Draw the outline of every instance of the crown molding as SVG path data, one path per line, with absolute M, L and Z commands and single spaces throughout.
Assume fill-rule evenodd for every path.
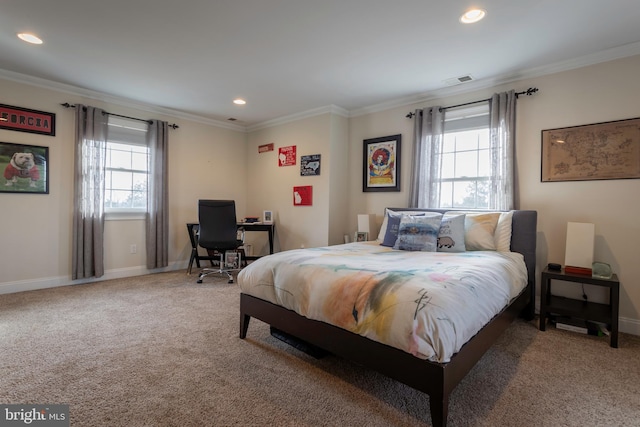
M 181 111 L 138 102 L 127 98 L 119 97 L 92 90 L 70 85 L 2 69 L 0 69 L 0 78 L 45 89 L 53 90 L 59 92 L 103 102 L 124 107 L 137 109 L 146 112 L 165 115 L 174 118 L 179 118 L 199 123 L 242 132 L 246 132 L 246 127 L 239 125 L 188 113 Z
M 458 85 L 386 101 L 365 107 L 348 110 L 335 105 L 330 105 L 308 110 L 247 126 L 230 123 L 172 109 L 142 103 L 129 99 L 31 76 L 0 69 L 0 78 L 69 94 L 97 100 L 152 113 L 162 114 L 175 118 L 180 118 L 199 123 L 242 132 L 250 132 L 324 114 L 335 114 L 343 117 L 350 118 L 416 104 L 426 104 L 433 100 L 466 93 L 501 85 L 584 67 L 640 54 L 640 41 L 613 48 L 608 49 L 595 53 L 513 73 L 509 73 L 485 79 L 481 79 Z
M 247 127 L 247 131 L 250 132 L 283 124 L 299 120 L 324 114 L 334 114 L 348 118 L 350 117 L 349 111 L 341 107 L 333 105 L 326 106 L 308 110 L 293 114 L 270 120 L 253 125 Z
M 490 78 L 477 80 L 470 82 L 440 89 L 429 92 L 396 99 L 349 111 L 351 118 L 401 107 L 423 103 L 427 103 L 433 100 L 450 96 L 462 94 L 500 85 L 571 70 L 640 54 L 640 41 L 613 48 L 608 49 L 595 53 L 517 72 L 518 73 L 508 73 Z

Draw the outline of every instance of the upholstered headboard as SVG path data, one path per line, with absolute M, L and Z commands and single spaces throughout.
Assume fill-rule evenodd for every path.
M 521 253 L 524 257 L 528 273 L 528 283 L 531 300 L 530 311 L 527 315 L 532 318 L 534 314 L 535 289 L 536 287 L 535 278 L 536 256 L 537 215 L 537 211 L 531 210 L 513 210 L 512 226 L 511 251 Z M 426 209 L 408 208 L 387 208 L 394 211 L 423 211 L 438 212 L 443 214 L 446 212 L 455 211 L 455 209 Z M 469 210 L 460 210 L 462 211 L 469 212 Z

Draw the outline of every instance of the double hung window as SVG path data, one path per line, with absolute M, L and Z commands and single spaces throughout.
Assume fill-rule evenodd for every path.
M 126 119 L 110 115 L 106 151 L 105 180 L 105 213 L 109 214 L 120 213 L 136 213 L 145 214 L 147 207 L 147 196 L 149 176 L 149 149 L 146 142 L 147 126 L 145 122 Z
M 444 133 L 441 151 L 434 154 L 439 157 L 440 175 L 438 180 L 441 208 L 488 209 L 491 178 L 490 135 L 490 127 L 489 104 L 487 102 L 477 105 L 469 106 L 445 111 Z

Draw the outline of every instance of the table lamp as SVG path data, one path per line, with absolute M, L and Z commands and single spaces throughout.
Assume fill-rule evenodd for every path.
M 591 275 L 593 262 L 595 233 L 595 224 L 587 223 L 567 222 L 567 230 L 565 256 L 565 272 L 577 274 Z
M 368 233 L 367 235 L 368 240 L 372 240 L 376 237 L 375 233 L 376 227 L 376 214 L 358 214 L 357 217 L 358 222 L 358 226 L 357 231 L 360 232 L 364 232 Z

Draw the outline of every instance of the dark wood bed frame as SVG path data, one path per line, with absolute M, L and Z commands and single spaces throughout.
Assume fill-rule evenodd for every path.
M 528 284 L 524 291 L 486 325 L 454 355 L 448 363 L 437 363 L 423 360 L 401 350 L 377 342 L 329 324 L 307 318 L 285 308 L 241 292 L 240 307 L 240 338 L 244 339 L 247 334 L 250 318 L 254 317 L 286 333 L 343 358 L 372 369 L 429 395 L 431 416 L 433 426 L 446 426 L 448 411 L 449 396 L 453 390 L 516 317 L 520 315 L 529 320 L 533 319 L 535 304 L 535 270 L 537 211 L 519 210 L 513 214 L 511 250 L 523 254 L 528 271 Z M 431 209 L 410 209 L 415 210 L 444 212 L 447 210 Z M 407 208 L 389 208 L 393 210 L 407 210 Z

